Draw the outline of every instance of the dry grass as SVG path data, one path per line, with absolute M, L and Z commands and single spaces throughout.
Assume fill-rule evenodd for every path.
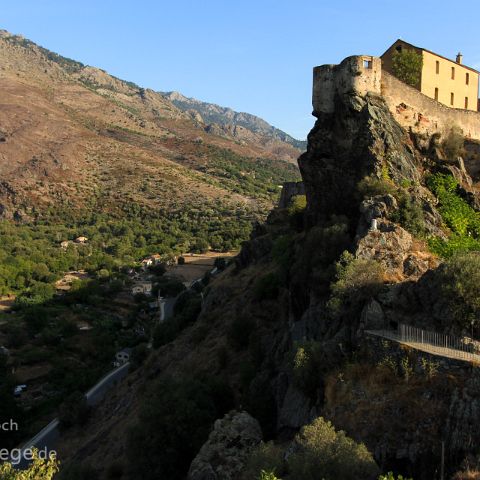
M 480 472 L 479 470 L 475 470 L 467 469 L 467 470 L 462 472 L 458 472 L 454 475 L 452 480 L 480 480 Z

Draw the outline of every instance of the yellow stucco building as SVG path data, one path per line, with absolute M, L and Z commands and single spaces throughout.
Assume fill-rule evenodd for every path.
M 458 54 L 455 62 L 454 61 L 425 49 L 417 47 L 399 39 L 381 56 L 383 69 L 390 73 L 394 74 L 392 62 L 395 52 L 400 52 L 404 49 L 413 50 L 422 55 L 423 64 L 420 81 L 416 88 L 425 95 L 449 107 L 476 111 L 479 110 L 478 105 L 479 72 L 462 64 L 462 55 Z

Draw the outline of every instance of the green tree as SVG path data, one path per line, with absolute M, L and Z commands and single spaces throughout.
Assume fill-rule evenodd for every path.
M 16 470 L 12 464 L 7 462 L 0 465 L 0 480 L 52 480 L 54 476 L 59 470 L 58 463 L 53 455 L 48 459 L 40 459 L 38 453 L 35 449 L 33 452 L 33 463 L 25 470 Z
M 371 454 L 363 444 L 359 444 L 349 437 L 342 431 L 336 431 L 332 424 L 319 417 L 312 424 L 305 426 L 295 438 L 298 448 L 288 459 L 291 480 L 352 480 L 373 478 L 379 473 L 378 468 Z
M 164 478 L 179 480 L 185 478 L 190 462 L 208 437 L 211 425 L 219 413 L 215 407 L 215 403 L 209 390 L 205 383 L 198 380 L 190 379 L 177 380 L 169 379 L 159 381 L 152 390 L 140 413 L 140 422 L 128 433 L 127 448 L 130 472 L 134 478 L 141 478 L 145 480 Z
M 468 329 L 473 325 L 478 325 L 480 321 L 480 252 L 462 252 L 454 255 L 443 264 L 438 271 L 442 293 L 449 301 L 449 308 L 453 311 L 457 324 L 462 328 Z
M 400 51 L 396 51 L 393 56 L 392 63 L 394 75 L 402 81 L 412 86 L 417 87 L 420 83 L 423 64 L 423 59 L 422 55 L 411 49 L 403 49 Z

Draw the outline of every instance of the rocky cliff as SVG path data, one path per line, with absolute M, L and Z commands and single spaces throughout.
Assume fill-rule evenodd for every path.
M 479 421 L 477 372 L 468 364 L 439 366 L 437 360 L 382 341 L 373 342 L 364 334 L 367 329 L 391 328 L 402 321 L 439 331 L 461 330 L 448 303 L 442 303 L 442 259 L 431 252 L 426 239 L 445 239 L 451 234 L 446 227 L 439 200 L 427 186 L 427 177 L 436 172 L 450 173 L 459 180 L 458 192 L 474 206 L 477 200 L 470 178 L 457 160 L 447 163 L 436 138 L 420 138 L 404 130 L 395 120 L 382 96 L 352 91 L 335 94 L 332 112 L 316 112 L 317 121 L 309 136 L 307 152 L 298 159 L 305 189 L 307 207 L 293 201 L 272 211 L 266 223 L 257 225 L 249 242 L 245 243 L 234 264 L 209 284 L 205 292 L 202 311 L 195 323 L 151 355 L 147 365 L 129 380 L 128 403 L 114 399 L 94 414 L 97 435 L 83 440 L 67 438 L 62 447 L 71 460 L 90 462 L 102 471 L 102 463 L 128 451 L 122 436 L 122 421 L 132 424 L 143 417 L 136 407 L 145 401 L 140 393 L 148 378 L 158 381 L 169 375 L 222 378 L 231 390 L 235 407 L 242 407 L 260 423 L 265 440 L 273 439 L 288 449 L 295 432 L 319 416 L 326 417 L 356 440 L 364 442 L 383 471 L 391 469 L 425 480 L 439 477 L 442 441 L 446 450 L 446 472 L 453 474 L 466 458 L 472 466 L 478 454 L 476 434 L 471 427 Z M 261 438 L 249 416 L 232 414 L 218 422 L 190 468 L 190 478 L 232 478 L 246 460 L 245 453 Z M 108 412 L 118 411 L 116 419 L 101 420 Z M 94 444 L 100 433 L 104 443 Z M 188 473 L 185 467 L 177 478 Z

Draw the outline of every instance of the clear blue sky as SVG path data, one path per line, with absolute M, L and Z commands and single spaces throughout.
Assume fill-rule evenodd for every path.
M 147 0 L 135 2 L 120 0 L 19 0 L 2 3 L 0 11 L 0 28 L 23 35 L 41 45 L 68 57 L 102 68 L 119 77 L 161 91 L 177 90 L 188 96 L 255 114 L 298 138 L 305 138 L 314 122 L 311 112 L 311 72 L 313 66 L 325 63 L 336 63 L 351 54 L 381 54 L 395 39 L 400 38 L 452 58 L 461 49 L 466 64 L 480 69 L 480 43 L 478 35 L 480 0 L 339 0 L 335 1 L 315 0 Z

